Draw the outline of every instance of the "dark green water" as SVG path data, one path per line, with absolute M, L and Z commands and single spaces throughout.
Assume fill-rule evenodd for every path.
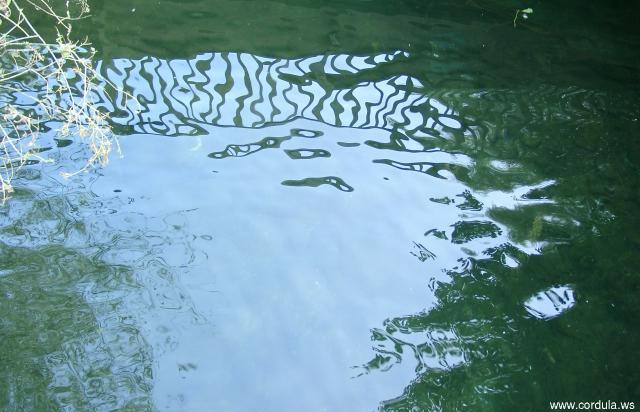
M 88 36 L 99 52 L 101 74 L 137 98 L 139 106 L 117 93 L 98 93 L 120 137 L 124 157 L 115 156 L 106 168 L 65 181 L 57 174 L 85 156 L 74 144 L 46 151 L 60 162 L 24 168 L 15 196 L 0 209 L 0 409 L 10 411 L 279 411 L 549 411 L 549 401 L 640 401 L 640 233 L 640 133 L 640 33 L 637 28 L 638 6 L 628 2 L 371 1 L 128 1 L 92 2 L 92 17 L 75 25 L 77 36 Z M 533 7 L 534 14 L 513 24 L 515 9 Z

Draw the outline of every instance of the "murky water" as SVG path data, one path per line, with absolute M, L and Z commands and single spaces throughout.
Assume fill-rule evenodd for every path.
M 84 158 L 73 143 L 52 140 L 48 154 L 59 159 L 56 165 L 33 165 L 23 170 L 15 196 L 0 209 L 0 404 L 7 410 L 330 411 L 548 410 L 548 401 L 640 401 L 638 298 L 640 280 L 638 100 L 640 36 L 632 23 L 636 7 L 628 4 L 523 4 L 495 2 L 265 1 L 116 2 L 93 3 L 93 17 L 76 25 L 78 35 L 88 35 L 100 53 L 99 69 L 105 78 L 137 99 L 137 104 L 123 93 L 97 92 L 121 140 L 123 157 L 113 156 L 107 168 L 65 180 L 57 174 Z M 516 8 L 533 7 L 532 16 L 512 24 Z

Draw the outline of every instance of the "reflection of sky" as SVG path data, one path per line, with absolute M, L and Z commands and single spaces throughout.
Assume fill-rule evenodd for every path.
M 399 52 L 370 56 L 327 55 L 295 59 L 272 59 L 241 53 L 206 53 L 189 60 L 121 59 L 101 64 L 107 79 L 122 86 L 138 100 L 139 106 L 119 95 L 128 109 L 114 120 L 132 127 L 137 134 L 122 139 L 126 159 L 113 161 L 93 189 L 105 197 L 117 189 L 132 200 L 125 211 L 143 216 L 179 215 L 185 220 L 181 227 L 196 238 L 211 237 L 211 241 L 197 244 L 203 261 L 174 269 L 177 283 L 193 304 L 194 322 L 173 315 L 170 310 L 151 310 L 146 339 L 155 347 L 154 397 L 160 409 L 293 410 L 373 410 L 381 400 L 395 398 L 422 368 L 441 370 L 461 366 L 467 359 L 455 330 L 439 327 L 401 337 L 417 349 L 384 373 L 364 374 L 361 367 L 372 358 L 371 331 L 387 318 L 428 310 L 437 303 L 429 284 L 447 279 L 442 270 L 456 266 L 460 260 L 508 242 L 508 231 L 487 219 L 487 207 L 518 208 L 528 190 L 553 184 L 549 181 L 508 191 L 471 192 L 455 176 L 474 172 L 474 160 L 466 155 L 430 149 L 424 140 L 471 136 L 454 110 L 428 96 L 419 80 L 403 75 L 364 81 L 357 77 L 407 56 Z M 160 140 L 156 135 L 196 135 L 178 140 Z M 492 166 L 500 173 L 518 166 L 498 163 Z M 517 266 L 518 262 L 505 253 L 505 266 Z M 394 150 L 384 150 L 386 142 L 394 142 Z M 522 246 L 527 253 L 537 253 L 535 248 Z
M 196 265 L 173 271 L 203 322 L 177 322 L 170 310 L 152 310 L 146 337 L 156 348 L 154 390 L 157 406 L 191 410 L 206 408 L 230 410 L 339 410 L 348 404 L 356 410 L 373 410 L 380 400 L 395 397 L 415 376 L 415 365 L 409 357 L 386 372 L 363 375 L 352 367 L 366 363 L 371 357 L 370 330 L 390 316 L 416 313 L 436 304 L 428 285 L 430 278 L 447 279 L 440 269 L 450 267 L 472 250 L 478 253 L 508 241 L 506 233 L 470 239 L 460 247 L 451 243 L 452 225 L 461 220 L 461 211 L 467 219 L 486 217 L 483 211 L 463 211 L 455 206 L 431 202 L 429 198 L 455 197 L 468 189 L 454 179 L 436 178 L 371 162 L 384 154 L 400 160 L 470 163 L 467 157 L 440 152 L 387 153 L 366 145 L 343 147 L 338 142 L 362 143 L 366 140 L 387 140 L 389 132 L 378 129 L 339 128 L 301 119 L 285 125 L 256 129 L 210 127 L 206 136 L 171 140 L 141 134 L 122 138 L 125 159 L 114 159 L 93 188 L 100 195 L 109 196 L 115 188 L 123 191 L 119 195 L 134 198 L 121 212 L 150 216 L 177 213 L 184 219 L 183 229 L 195 237 L 212 236 L 212 241 L 198 243 L 200 255 L 208 257 Z M 434 351 L 422 354 L 421 365 L 437 369 L 454 367 L 464 362 L 464 354 L 455 347 L 455 331 L 436 329 L 412 338 L 430 341 Z M 207 154 L 223 150 L 227 145 L 259 142 L 267 136 L 293 136 L 279 147 L 258 152 L 244 158 L 210 159 Z M 316 187 L 288 187 L 279 182 L 313 176 L 339 176 L 356 190 L 343 193 L 328 185 Z M 293 161 L 284 150 L 324 149 L 332 156 Z M 423 235 L 432 228 L 447 231 L 449 241 Z M 418 257 L 415 240 L 430 251 L 423 260 Z M 312 139 L 293 129 L 318 131 Z
M 454 110 L 429 97 L 419 81 L 401 74 L 375 80 L 353 77 L 406 56 L 402 52 L 372 56 L 329 55 L 294 59 L 272 59 L 241 53 L 207 53 L 188 60 L 139 59 L 103 62 L 102 70 L 113 84 L 124 85 L 140 105 L 120 94 L 116 99 L 128 109 L 113 116 L 116 122 L 131 127 L 134 133 L 121 139 L 125 158 L 114 158 L 92 187 L 100 199 L 120 197 L 116 207 L 87 218 L 92 236 L 108 241 L 98 257 L 109 263 L 133 267 L 140 292 L 122 303 L 134 313 L 145 343 L 152 347 L 154 400 L 160 410 L 344 410 L 373 410 L 381 400 L 397 397 L 420 370 L 446 370 L 462 366 L 469 358 L 454 327 L 438 325 L 400 336 L 406 352 L 381 373 L 365 373 L 362 368 L 384 344 L 372 342 L 372 334 L 386 319 L 427 312 L 437 304 L 433 285 L 448 279 L 444 271 L 510 242 L 508 230 L 486 215 L 489 208 L 513 209 L 525 204 L 550 203 L 548 199 L 526 200 L 526 193 L 555 184 L 552 180 L 501 191 L 472 191 L 459 176 L 473 176 L 477 161 L 469 155 L 434 149 L 436 139 L 468 138 L 471 132 Z M 552 288 L 531 298 L 525 306 L 532 315 L 549 313 L 545 297 L 567 292 Z M 501 174 L 519 165 L 495 161 L 490 166 Z M 502 264 L 517 268 L 518 260 L 505 252 Z M 518 245 L 523 253 L 538 253 L 532 245 Z
M 113 161 L 94 189 L 106 195 L 115 188 L 137 200 L 125 208 L 148 216 L 183 211 L 193 235 L 212 235 L 212 241 L 201 245 L 208 261 L 179 277 L 195 306 L 210 322 L 204 325 L 172 325 L 170 314 L 156 313 L 158 323 L 179 341 L 174 349 L 158 357 L 155 387 L 158 406 L 178 401 L 180 393 L 186 395 L 184 408 L 193 409 L 212 404 L 233 411 L 229 405 L 217 405 L 212 398 L 228 401 L 239 410 L 272 409 L 285 404 L 284 409 L 338 410 L 344 403 L 372 410 L 380 399 L 393 397 L 409 379 L 412 371 L 400 369 L 374 378 L 350 379 L 356 373 L 349 367 L 366 362 L 369 352 L 369 329 L 394 312 L 405 313 L 431 305 L 426 289 L 425 265 L 410 255 L 412 241 L 424 232 L 423 226 L 436 225 L 446 215 L 430 216 L 419 191 L 402 189 L 420 186 L 420 177 L 383 168 L 366 161 L 375 149 L 335 151 L 337 139 L 353 141 L 356 134 L 373 138 L 380 132 L 337 129 L 302 121 L 294 126 L 323 130 L 325 142 L 311 142 L 329 149 L 333 157 L 295 162 L 281 150 L 259 152 L 249 159 L 210 160 L 205 154 L 222 146 L 219 142 L 256 141 L 266 135 L 286 135 L 292 125 L 265 130 L 213 129 L 209 141 L 203 137 L 201 148 L 193 151 L 195 140 L 162 141 L 162 156 L 158 156 L 158 137 L 134 136 L 123 140 L 126 159 Z M 340 192 L 330 187 L 304 188 L 281 186 L 279 182 L 287 179 L 339 174 L 357 189 L 351 193 Z M 148 339 L 161 346 L 165 337 L 152 330 Z M 191 362 L 198 368 L 178 373 L 176 365 Z M 440 180 L 428 193 L 444 190 L 450 183 Z M 304 138 L 288 142 L 290 148 L 311 144 Z M 293 387 L 315 389 L 289 398 Z

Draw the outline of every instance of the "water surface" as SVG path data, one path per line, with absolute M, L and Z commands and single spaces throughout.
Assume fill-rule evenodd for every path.
M 549 401 L 640 401 L 638 362 L 638 200 L 639 36 L 632 23 L 635 6 L 627 4 L 460 2 L 298 1 L 129 1 L 94 2 L 92 17 L 75 25 L 78 35 L 87 35 L 99 52 L 98 69 L 120 92 L 99 88 L 95 96 L 111 116 L 123 150 L 105 168 L 64 181 L 57 173 L 80 162 L 85 154 L 75 145 L 50 138 L 48 154 L 59 159 L 57 165 L 35 165 L 23 170 L 15 196 L 0 210 L 0 357 L 0 400 L 7 410 L 330 411 L 547 410 Z M 532 6 L 534 14 L 513 24 L 515 9 Z

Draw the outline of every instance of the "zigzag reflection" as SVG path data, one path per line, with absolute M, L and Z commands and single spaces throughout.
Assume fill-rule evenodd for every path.
M 99 70 L 108 81 L 122 88 L 113 101 L 104 92 L 108 88 L 99 88 L 99 99 L 111 113 L 114 123 L 132 127 L 134 132 L 175 136 L 205 134 L 206 125 L 245 127 L 253 128 L 304 118 L 344 127 L 402 130 L 405 134 L 418 137 L 434 136 L 463 130 L 464 126 L 453 110 L 425 95 L 422 83 L 415 78 L 401 74 L 375 80 L 376 69 L 409 58 L 407 53 L 397 51 L 393 53 L 368 56 L 334 55 L 322 55 L 296 59 L 280 59 L 257 56 L 246 53 L 205 53 L 190 59 L 166 60 L 150 57 L 137 60 L 117 59 L 99 64 Z M 127 99 L 122 89 L 136 99 Z

